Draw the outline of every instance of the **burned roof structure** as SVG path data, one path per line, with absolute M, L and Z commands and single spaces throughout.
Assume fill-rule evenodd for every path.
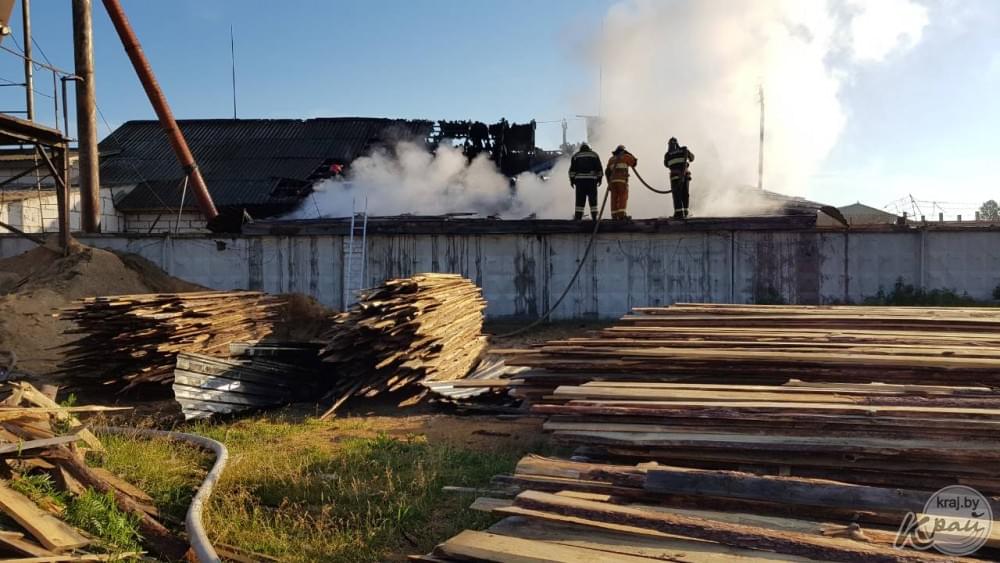
M 404 140 L 424 141 L 430 137 L 433 125 L 431 121 L 346 117 L 305 119 L 198 119 L 178 121 L 220 212 L 240 213 L 244 210 L 255 216 L 267 216 L 285 212 L 293 208 L 309 193 L 313 182 L 329 175 L 333 165 L 345 165 L 370 151 L 373 146 Z M 168 140 L 157 121 L 127 121 L 100 143 L 102 186 L 137 186 L 117 203 L 119 211 L 134 212 L 197 209 L 193 196 L 189 192 L 182 202 L 184 172 L 171 151 Z

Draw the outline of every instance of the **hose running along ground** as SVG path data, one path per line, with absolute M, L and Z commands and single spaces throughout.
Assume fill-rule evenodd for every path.
M 203 511 L 214 487 L 223 472 L 229 457 L 227 447 L 220 442 L 199 435 L 169 431 L 115 427 L 94 427 L 93 431 L 124 435 L 135 435 L 151 438 L 163 438 L 190 443 L 214 453 L 216 457 L 215 463 L 204 479 L 193 498 L 186 514 L 185 523 L 190 545 L 200 563 L 221 563 L 221 559 L 218 555 L 207 536 L 202 520 Z

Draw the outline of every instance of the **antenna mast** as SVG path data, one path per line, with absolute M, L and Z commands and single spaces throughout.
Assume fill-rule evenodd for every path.
M 233 111 L 233 120 L 237 119 L 237 109 L 236 86 L 236 76 L 235 53 L 234 38 L 233 25 L 230 26 L 231 50 L 232 76 Z
M 761 83 L 758 87 L 758 92 L 760 108 L 760 120 L 759 143 L 758 168 L 758 189 L 763 191 L 763 171 L 764 149 L 765 114 L 765 100 L 763 87 Z

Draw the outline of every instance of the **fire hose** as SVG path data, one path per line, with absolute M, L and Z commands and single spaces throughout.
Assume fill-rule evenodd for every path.
M 198 435 L 178 432 L 144 429 L 113 427 L 94 427 L 94 431 L 114 434 L 135 435 L 147 437 L 158 437 L 187 442 L 213 452 L 217 458 L 193 498 L 184 519 L 190 545 L 200 563 L 221 563 L 221 560 L 207 536 L 202 520 L 202 513 L 214 486 L 220 477 L 228 460 L 228 452 L 226 446 L 220 442 Z
M 646 182 L 639 173 L 635 167 L 631 167 L 632 170 L 641 184 L 651 191 L 660 194 L 672 194 L 672 189 L 665 190 L 661 190 L 653 187 Z
M 559 306 L 575 283 L 590 253 L 598 231 L 601 219 L 603 215 L 610 193 L 610 186 L 606 191 L 597 217 L 594 221 L 594 226 L 590 238 L 583 254 L 571 279 L 562 293 L 552 306 L 550 306 L 546 312 L 531 323 L 516 330 L 497 336 L 500 338 L 515 336 L 533 328 L 547 319 L 555 309 Z

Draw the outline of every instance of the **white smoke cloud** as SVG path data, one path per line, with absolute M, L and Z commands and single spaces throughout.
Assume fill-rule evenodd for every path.
M 604 157 L 616 144 L 623 143 L 639 158 L 639 169 L 647 179 L 663 186 L 668 181 L 661 162 L 667 139 L 674 135 L 694 152 L 691 210 L 698 216 L 760 212 L 760 202 L 749 201 L 736 187 L 756 185 L 760 117 L 756 90 L 762 85 L 766 96 L 765 189 L 796 195 L 807 195 L 809 179 L 836 144 L 848 116 L 839 98 L 840 90 L 859 65 L 884 62 L 916 45 L 927 22 L 927 9 L 911 0 L 702 0 L 686 2 L 631 0 L 614 5 L 605 18 L 604 33 L 590 59 L 603 67 L 603 86 L 599 98 L 605 124 L 595 143 Z M 669 199 L 633 186 L 630 205 L 633 216 L 656 216 L 670 213 Z
M 557 217 L 559 209 L 572 194 L 565 182 L 546 182 L 531 173 L 521 174 L 515 181 L 516 189 L 512 189 L 511 183 L 483 153 L 469 162 L 459 148 L 442 144 L 432 153 L 423 146 L 412 142 L 400 142 L 391 152 L 380 150 L 352 162 L 349 180 L 327 180 L 314 187 L 315 193 L 287 218 L 343 217 L 351 215 L 352 209 L 360 212 L 366 205 L 369 215 L 396 215 L 400 214 L 431 215 L 450 213 L 473 212 L 483 215 L 500 215 L 507 218 L 520 218 L 533 213 L 540 217 Z M 569 161 L 561 159 L 552 171 L 560 178 L 567 178 Z M 560 199 L 550 190 L 555 187 L 563 188 Z
M 880 62 L 896 49 L 909 47 L 919 42 L 924 29 L 928 23 L 928 12 L 925 7 L 907 0 L 849 0 L 848 5 L 855 13 L 850 22 L 850 38 L 852 54 L 856 61 L 869 62 Z
M 662 161 L 668 137 L 675 136 L 695 153 L 691 202 L 693 213 L 701 216 L 750 214 L 768 211 L 768 205 L 741 188 L 756 185 L 759 125 L 758 86 L 763 86 L 766 98 L 765 189 L 807 197 L 810 179 L 836 144 L 848 117 L 838 94 L 859 68 L 886 63 L 918 44 L 928 23 L 927 9 L 913 0 L 626 0 L 613 6 L 606 15 L 601 36 L 592 44 L 587 64 L 603 71 L 600 91 L 595 87 L 590 107 L 599 107 L 604 123 L 591 143 L 605 161 L 615 145 L 624 144 L 638 157 L 640 173 L 658 188 L 670 185 Z M 468 163 L 457 148 L 442 146 L 433 154 L 418 145 L 402 143 L 391 154 L 375 153 L 352 164 L 352 182 L 325 182 L 295 216 L 346 216 L 367 197 L 369 214 L 434 214 L 469 211 L 513 217 L 570 217 L 574 204 L 567 178 L 568 162 L 562 159 L 545 182 L 527 173 L 518 178 L 516 192 L 485 156 Z M 633 178 L 628 212 L 636 218 L 672 215 L 671 197 L 646 191 Z M 580 36 L 593 36 L 594 25 L 590 22 Z M 567 107 L 566 116 L 580 113 L 579 107 Z

